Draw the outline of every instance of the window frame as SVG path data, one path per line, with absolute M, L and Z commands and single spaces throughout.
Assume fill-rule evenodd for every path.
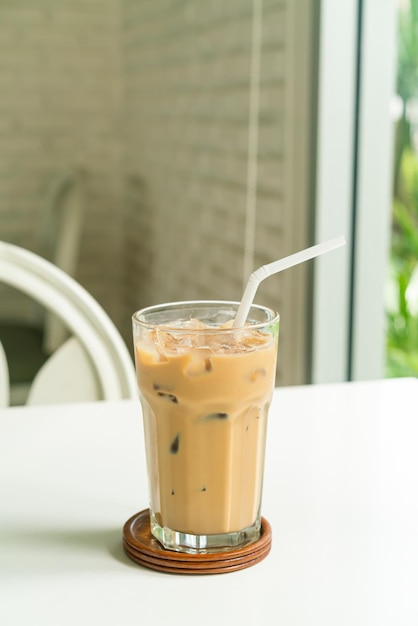
M 318 108 L 317 130 L 315 238 L 317 242 L 341 234 L 346 236 L 346 247 L 316 260 L 314 272 L 312 339 L 312 382 L 320 383 L 379 378 L 384 377 L 385 337 L 384 286 L 389 256 L 393 138 L 393 124 L 390 118 L 390 100 L 394 90 L 396 47 L 396 8 L 393 0 L 321 0 L 320 20 Z

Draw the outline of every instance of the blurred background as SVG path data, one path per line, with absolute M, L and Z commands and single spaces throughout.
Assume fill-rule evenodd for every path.
M 0 238 L 54 259 L 63 226 L 65 211 L 76 211 L 78 225 L 73 234 L 70 272 L 103 306 L 131 346 L 131 314 L 140 307 L 171 300 L 198 299 L 240 299 L 250 270 L 332 236 L 346 235 L 346 248 L 263 282 L 255 300 L 279 310 L 281 318 L 278 382 L 282 385 L 418 374 L 417 289 L 417 234 L 418 172 L 416 158 L 418 75 L 417 3 L 382 0 L 236 0 L 0 0 Z M 0 285 L 0 319 L 33 316 L 32 304 L 10 288 Z M 248 202 L 251 145 L 257 162 L 255 203 Z

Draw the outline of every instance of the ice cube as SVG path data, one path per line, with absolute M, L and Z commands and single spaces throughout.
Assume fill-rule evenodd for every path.
M 212 351 L 206 347 L 194 349 L 190 354 L 190 357 L 186 366 L 185 370 L 185 374 L 189 377 L 201 376 L 210 373 L 212 370 L 212 364 L 211 359 Z
M 151 343 L 142 343 L 139 345 L 137 345 L 136 350 L 137 357 L 144 366 L 148 366 L 163 362 L 168 360 L 166 356 L 159 350 L 157 346 Z

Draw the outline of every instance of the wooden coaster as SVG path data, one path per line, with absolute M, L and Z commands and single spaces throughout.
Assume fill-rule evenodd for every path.
M 123 544 L 125 552 L 130 559 L 146 567 L 156 570 L 169 573 L 194 574 L 212 574 L 229 572 L 247 568 L 258 563 L 266 557 L 270 551 L 272 539 L 271 525 L 265 519 L 261 517 L 261 530 L 260 537 L 257 541 L 240 548 L 219 552 L 214 552 L 199 554 L 192 554 L 167 550 L 152 536 L 150 528 L 149 510 L 147 509 L 132 516 L 125 524 L 123 530 Z

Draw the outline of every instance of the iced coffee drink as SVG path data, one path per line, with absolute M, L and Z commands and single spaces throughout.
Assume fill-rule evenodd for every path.
M 252 307 L 245 326 L 237 329 L 231 327 L 238 304 L 225 302 L 193 302 L 150 307 L 133 315 L 135 359 L 143 414 L 148 475 L 150 488 L 150 511 L 152 532 L 166 548 L 184 551 L 206 551 L 227 549 L 257 540 L 260 528 L 260 507 L 264 465 L 264 455 L 268 410 L 274 386 L 278 336 L 278 316 L 271 310 L 256 306 Z

